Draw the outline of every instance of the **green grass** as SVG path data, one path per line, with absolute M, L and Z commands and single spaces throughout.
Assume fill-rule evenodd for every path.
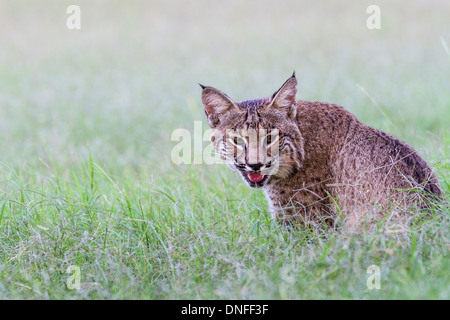
M 130 1 L 126 6 L 118 1 L 78 1 L 82 11 L 82 30 L 70 31 L 65 28 L 67 1 L 9 1 L 0 4 L 0 136 L 0 299 L 450 299 L 449 208 L 443 207 L 430 219 L 418 221 L 403 229 L 380 223 L 378 228 L 355 234 L 330 230 L 287 230 L 271 220 L 263 192 L 248 188 L 234 172 L 222 165 L 173 165 L 169 155 L 175 143 L 169 140 L 173 129 L 185 128 L 193 132 L 194 121 L 203 120 L 203 130 L 207 130 L 198 83 L 215 86 L 237 100 L 271 95 L 295 69 L 299 82 L 299 99 L 339 103 L 365 123 L 392 134 L 414 146 L 435 170 L 447 198 L 450 193 L 450 100 L 448 89 L 450 69 L 448 16 L 450 12 L 448 1 L 424 2 L 379 2 L 382 12 L 382 28 L 378 31 L 365 28 L 367 1 L 313 4 L 309 2 L 231 1 L 225 5 L 206 1 Z M 381 289 L 368 290 L 366 269 L 373 264 L 381 268 Z M 81 290 L 69 290 L 67 268 L 72 265 L 81 268 Z

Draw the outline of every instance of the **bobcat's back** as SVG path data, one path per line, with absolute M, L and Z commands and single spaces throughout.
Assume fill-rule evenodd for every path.
M 355 117 L 340 106 L 321 103 L 301 102 L 297 102 L 298 114 L 297 121 L 305 141 L 305 154 L 308 155 L 305 160 L 304 177 L 299 179 L 305 181 L 323 181 L 326 193 L 336 196 L 340 208 L 348 211 L 360 210 L 365 206 L 370 206 L 375 203 L 385 208 L 394 202 L 410 203 L 413 197 L 419 198 L 420 193 L 425 196 L 431 195 L 442 197 L 438 182 L 431 169 L 412 147 L 392 136 L 379 130 L 367 126 L 358 121 Z M 321 172 L 321 179 L 316 175 Z

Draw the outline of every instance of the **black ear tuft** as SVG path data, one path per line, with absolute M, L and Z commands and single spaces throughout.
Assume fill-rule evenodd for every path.
M 291 78 L 294 77 L 295 78 L 296 77 L 295 74 L 295 70 L 294 70 L 292 75 Z
M 207 87 L 199 83 L 200 87 L 203 89 L 205 89 Z

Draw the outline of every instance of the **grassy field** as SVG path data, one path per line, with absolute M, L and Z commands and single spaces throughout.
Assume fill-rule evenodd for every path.
M 215 86 L 237 100 L 269 96 L 296 70 L 300 100 L 333 102 L 344 106 L 364 123 L 390 133 L 412 145 L 433 167 L 448 198 L 450 191 L 450 3 L 446 1 L 321 1 L 126 1 L 1 1 L 0 5 L 0 299 L 450 299 L 450 210 L 445 208 L 435 218 L 395 228 L 381 223 L 378 229 L 355 234 L 332 230 L 288 232 L 271 219 L 263 192 L 248 188 L 238 175 L 219 165 L 173 165 L 171 133 L 178 128 L 187 128 L 198 142 L 202 135 L 194 135 L 194 121 L 203 121 L 203 131 L 207 129 L 198 83 Z M 77 3 L 81 9 L 81 30 L 66 29 L 67 6 Z M 377 3 L 381 9 L 381 30 L 368 30 L 366 7 Z M 380 268 L 381 289 L 369 290 L 367 268 L 373 264 Z M 80 290 L 68 288 L 69 265 L 80 269 Z

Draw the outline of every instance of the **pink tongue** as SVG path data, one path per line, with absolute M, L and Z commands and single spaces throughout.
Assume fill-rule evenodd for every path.
M 265 177 L 262 174 L 258 173 L 248 173 L 248 175 L 249 179 L 253 182 L 259 182 Z

